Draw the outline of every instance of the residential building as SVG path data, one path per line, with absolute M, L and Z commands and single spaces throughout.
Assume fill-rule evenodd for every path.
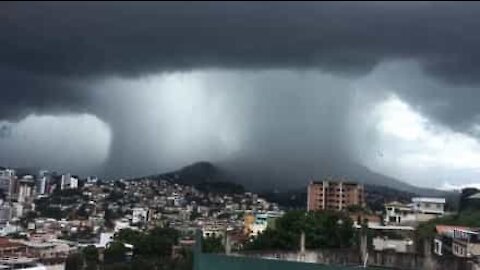
M 132 224 L 144 223 L 147 222 L 148 214 L 148 210 L 143 208 L 133 208 L 132 211 Z
M 0 169 L 0 188 L 7 197 L 10 198 L 15 194 L 16 190 L 16 177 L 15 170 L 11 169 Z
M 460 228 L 455 228 L 454 230 L 452 246 L 452 254 L 458 257 L 469 258 L 473 257 L 480 256 L 480 229 L 476 228 L 466 228 L 468 229 Z
M 77 189 L 78 187 L 79 181 L 77 177 L 71 177 L 70 181 L 70 185 L 69 188 L 73 189 Z
M 396 224 L 413 225 L 417 224 L 421 222 L 425 222 L 430 220 L 444 215 L 445 198 L 416 198 L 412 198 L 412 202 L 409 204 L 405 204 L 398 202 L 393 202 L 385 204 L 385 209 L 384 222 L 390 224 Z
M 409 205 L 394 201 L 395 202 L 388 203 L 384 205 L 385 207 L 385 212 L 384 221 L 385 223 L 396 224 L 400 224 L 404 223 L 413 222 L 415 221 L 415 215 L 411 205 Z
M 320 181 L 322 182 L 311 181 L 308 187 L 308 201 L 307 205 L 308 211 L 327 210 L 342 210 L 349 206 L 357 205 L 360 206 L 365 206 L 364 197 L 364 189 L 363 185 L 357 183 L 338 181 L 339 182 L 329 181 Z
M 268 225 L 268 215 L 266 214 L 259 214 L 255 215 L 255 222 L 252 224 L 251 229 L 251 233 L 250 235 L 255 237 L 266 229 Z
M 430 214 L 435 215 L 440 215 L 438 216 L 444 215 L 444 206 L 446 202 L 445 198 L 436 198 L 418 197 L 414 197 L 416 198 L 412 198 L 413 208 L 414 211 L 418 213 Z
M 268 211 L 261 213 L 250 213 L 244 216 L 244 228 L 243 230 L 246 235 L 255 237 L 259 234 L 263 232 L 267 227 L 275 227 L 275 220 L 280 217 L 283 216 L 284 212 L 276 211 Z
M 40 170 L 38 174 L 38 176 L 36 180 L 36 193 L 39 195 L 43 195 L 47 193 L 47 189 L 48 185 L 51 181 L 51 175 L 49 171 L 45 170 Z
M 12 211 L 10 206 L 9 203 L 2 201 L 0 204 L 0 224 L 4 224 L 10 221 L 12 217 Z
M 20 203 L 24 203 L 33 200 L 35 182 L 34 181 L 33 176 L 29 175 L 26 175 L 19 181 L 18 186 L 18 202 Z
M 69 188 L 71 179 L 71 175 L 68 173 L 63 175 L 62 174 L 60 188 L 62 190 Z
M 463 226 L 441 225 L 436 225 L 436 233 L 437 233 L 433 242 L 433 250 L 436 255 L 439 256 L 453 255 L 459 257 L 465 258 L 469 258 L 477 256 L 480 256 L 480 229 Z

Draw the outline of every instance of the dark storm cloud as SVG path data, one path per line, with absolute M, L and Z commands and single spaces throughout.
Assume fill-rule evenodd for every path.
M 268 3 L 227 2 L 219 3 L 130 2 L 112 3 L 52 3 L 0 3 L 0 73 L 2 97 L 0 101 L 0 119 L 18 118 L 33 113 L 92 112 L 112 126 L 114 143 L 112 155 L 120 156 L 120 166 L 128 164 L 132 158 L 121 147 L 136 136 L 126 118 L 138 125 L 139 116 L 131 116 L 130 110 L 120 111 L 114 104 L 100 106 L 96 103 L 94 89 L 88 82 L 112 77 L 139 78 L 145 75 L 182 70 L 197 70 L 205 68 L 263 69 L 280 68 L 292 70 L 315 69 L 347 77 L 366 75 L 384 61 L 412 59 L 422 67 L 409 76 L 408 71 L 401 70 L 402 75 L 386 78 L 401 97 L 436 119 L 458 128 L 466 128 L 475 120 L 479 110 L 477 88 L 480 76 L 480 37 L 477 33 L 480 26 L 480 7 L 479 3 L 427 2 L 405 3 L 355 3 L 351 2 L 303 3 L 294 2 Z M 307 108 L 316 106 L 306 93 L 291 105 L 292 92 L 277 96 L 273 93 L 249 93 L 246 103 L 259 105 L 246 127 L 254 138 L 252 150 L 255 154 L 264 139 L 272 149 L 284 149 L 279 152 L 265 151 L 265 158 L 298 149 L 308 150 L 315 137 L 311 119 L 300 121 L 308 112 Z M 274 131 L 283 132 L 304 129 L 306 133 L 286 141 L 268 141 Z M 335 96 L 335 86 L 326 87 L 331 95 L 333 110 L 351 97 L 342 84 L 342 91 Z M 340 122 L 344 121 L 345 113 L 330 118 L 334 137 L 343 131 Z M 112 100 L 124 100 L 117 91 L 112 91 Z M 280 110 L 282 118 L 276 126 L 269 121 L 278 117 Z M 439 109 L 431 105 L 432 100 L 446 105 Z M 333 138 L 331 143 L 321 143 L 333 148 L 337 141 Z M 289 112 L 282 112 L 290 106 L 294 106 Z M 138 151 L 149 148 L 143 145 Z M 141 129 L 149 127 L 141 123 Z
M 480 73 L 480 39 L 478 35 L 480 7 L 477 3 L 322 3 L 251 3 L 241 2 L 219 3 L 51 3 L 2 3 L 0 10 L 0 57 L 3 70 L 11 68 L 37 75 L 60 76 L 103 76 L 112 74 L 130 76 L 159 71 L 207 67 L 298 67 L 318 67 L 328 71 L 346 74 L 365 73 L 381 60 L 406 57 L 419 60 L 428 71 L 441 79 L 457 83 L 477 83 Z M 40 105 L 44 103 L 43 94 L 18 91 L 21 87 L 15 82 L 7 82 L 4 87 L 13 89 L 9 96 L 31 97 L 32 102 L 25 100 L 26 105 L 15 102 L 11 106 L 20 110 L 40 99 Z M 25 81 L 33 88 L 44 87 L 45 82 L 30 78 Z M 53 91 L 52 99 L 69 99 L 68 94 L 61 91 Z M 10 76 L 3 71 L 2 78 Z M 2 116 L 7 116 L 7 112 L 2 110 Z
M 18 120 L 32 113 L 60 113 L 81 112 L 86 110 L 86 104 L 87 96 L 84 89 L 78 89 L 73 82 L 57 76 L 41 76 L 37 74 L 29 72 L 10 69 L 4 67 L 0 69 L 1 86 L 0 113 L 0 119 Z
M 477 16 L 480 10 L 480 5 L 473 3 L 274 3 L 139 3 L 3 3 L 0 20 L 2 64 L 39 73 L 72 75 L 135 74 L 157 70 L 211 66 L 260 67 L 296 66 L 301 67 L 318 66 L 333 71 L 367 71 L 380 60 L 390 57 L 416 57 L 440 75 L 448 74 L 452 79 L 465 80 L 477 78 L 478 69 L 475 64 L 480 58 L 477 49 L 480 39 L 475 33 L 480 25 Z

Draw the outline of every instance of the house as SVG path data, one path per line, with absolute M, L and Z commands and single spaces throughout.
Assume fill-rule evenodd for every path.
M 396 201 L 389 203 L 385 204 L 385 214 L 384 221 L 385 223 L 394 224 L 400 224 L 413 223 L 417 220 L 416 219 L 415 213 L 412 205 L 410 204 L 405 204 Z
M 413 208 L 414 212 L 419 213 L 436 215 L 440 216 L 444 215 L 444 206 L 446 202 L 447 201 L 443 198 L 436 198 L 418 197 L 414 197 L 416 198 L 412 198 Z
M 466 229 L 454 229 L 454 233 L 452 247 L 452 254 L 458 257 L 469 258 L 473 257 L 480 256 L 480 229 L 476 228 L 470 228 Z
M 446 213 L 444 212 L 445 198 L 427 198 L 415 197 L 410 204 L 405 204 L 398 202 L 393 202 L 385 204 L 385 211 L 384 222 L 388 224 L 395 224 L 414 225 L 421 222 L 425 222 L 432 219 L 442 216 Z
M 462 226 L 438 225 L 437 224 L 436 229 L 437 235 L 434 240 L 434 245 L 433 250 L 436 255 L 441 256 L 452 255 L 457 257 L 468 258 L 480 256 L 480 228 L 474 228 Z

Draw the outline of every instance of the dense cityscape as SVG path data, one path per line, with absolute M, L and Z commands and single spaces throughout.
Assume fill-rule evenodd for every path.
M 202 241 L 201 252 L 238 257 L 262 258 L 329 265 L 356 265 L 411 268 L 448 266 L 472 269 L 478 266 L 480 254 L 480 226 L 479 222 L 480 190 L 466 188 L 459 195 L 460 204 L 454 210 L 443 197 L 412 197 L 410 201 L 386 201 L 382 211 L 371 210 L 364 185 L 342 179 L 329 178 L 323 181 L 311 181 L 306 189 L 307 195 L 303 210 L 269 201 L 232 183 L 224 182 L 208 182 L 209 191 L 204 189 L 207 183 L 199 181 L 196 185 L 180 184 L 182 172 L 132 179 L 122 179 L 107 181 L 94 177 L 83 178 L 66 173 L 61 174 L 42 170 L 35 174 L 19 174 L 14 169 L 2 168 L 0 175 L 2 198 L 0 213 L 0 244 L 1 264 L 10 269 L 125 269 L 141 267 L 160 269 L 191 269 L 197 241 Z

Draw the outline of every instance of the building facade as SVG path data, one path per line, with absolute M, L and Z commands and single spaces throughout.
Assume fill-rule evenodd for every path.
M 2 190 L 3 194 L 7 196 L 7 198 L 11 198 L 15 194 L 16 190 L 16 182 L 17 178 L 16 175 L 15 170 L 9 169 L 0 169 L 0 189 Z
M 308 211 L 329 210 L 335 210 L 339 211 L 345 209 L 346 207 L 355 205 L 364 206 L 364 189 L 363 185 L 356 183 L 337 181 L 339 182 L 329 181 L 320 181 L 322 182 L 311 181 L 308 187 L 308 199 L 307 207 Z
M 444 215 L 444 206 L 446 202 L 445 198 L 434 198 L 418 197 L 414 197 L 413 199 L 412 197 L 413 210 L 416 212 L 427 214 L 439 215 L 440 216 Z
M 385 204 L 385 209 L 384 222 L 388 224 L 396 224 L 413 225 L 417 224 L 421 222 L 425 222 L 435 218 L 443 216 L 445 214 L 444 209 L 445 202 L 445 198 L 423 198 L 415 197 L 410 204 L 405 204 L 398 202 L 393 202 Z

